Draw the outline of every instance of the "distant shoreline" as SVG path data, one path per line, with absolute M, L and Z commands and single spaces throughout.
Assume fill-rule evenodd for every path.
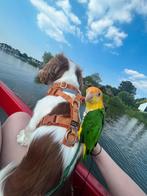
M 40 61 L 32 57 L 27 55 L 26 53 L 22 53 L 17 49 L 16 49 L 5 43 L 0 43 L 0 51 L 2 51 L 21 60 L 21 61 L 31 64 L 32 66 L 40 68 L 43 63 L 43 62 Z

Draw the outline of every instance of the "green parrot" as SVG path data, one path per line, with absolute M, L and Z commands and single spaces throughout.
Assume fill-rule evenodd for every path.
M 84 143 L 84 153 L 83 155 L 85 160 L 88 154 L 90 154 L 100 138 L 102 131 L 104 123 L 104 112 L 105 114 L 104 108 L 102 91 L 98 88 L 94 87 L 88 87 L 86 91 L 86 96 L 85 100 L 86 104 L 85 115 L 82 123 L 78 133 L 79 138 L 81 143 Z

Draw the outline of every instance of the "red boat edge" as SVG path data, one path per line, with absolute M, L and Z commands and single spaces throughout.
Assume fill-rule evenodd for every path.
M 74 190 L 74 195 L 79 196 L 77 195 L 83 196 L 81 195 L 88 196 L 107 196 L 111 195 L 109 193 L 98 181 L 91 173 L 88 174 L 89 171 L 86 168 L 83 164 L 79 163 L 76 167 L 73 173 L 72 178 Z M 30 108 L 19 98 L 15 95 L 13 91 L 8 88 L 7 85 L 0 81 L 0 108 L 9 116 L 14 113 L 17 112 L 21 112 L 19 111 L 25 112 L 31 115 L 32 115 L 32 112 Z
M 5 112 L 8 116 L 9 116 L 14 113 L 17 112 L 21 111 L 24 112 L 28 113 L 28 114 L 32 115 L 32 112 L 30 108 L 19 98 L 15 95 L 13 91 L 11 91 L 1 80 L 0 83 L 0 106 Z

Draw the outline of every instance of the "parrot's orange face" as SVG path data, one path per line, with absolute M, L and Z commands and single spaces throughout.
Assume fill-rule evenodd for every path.
M 93 104 L 95 103 L 99 103 L 97 102 L 102 101 L 103 94 L 101 90 L 99 88 L 95 87 L 91 87 L 87 88 L 86 92 L 86 96 L 85 101 Z

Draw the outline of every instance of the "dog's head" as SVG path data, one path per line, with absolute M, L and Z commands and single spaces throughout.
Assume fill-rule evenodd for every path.
M 51 84 L 54 82 L 63 82 L 63 81 L 73 85 L 81 89 L 83 84 L 82 75 L 81 69 L 73 62 L 67 58 L 62 54 L 59 54 L 54 57 L 46 64 L 44 66 L 39 72 L 38 77 L 41 83 L 47 84 Z

